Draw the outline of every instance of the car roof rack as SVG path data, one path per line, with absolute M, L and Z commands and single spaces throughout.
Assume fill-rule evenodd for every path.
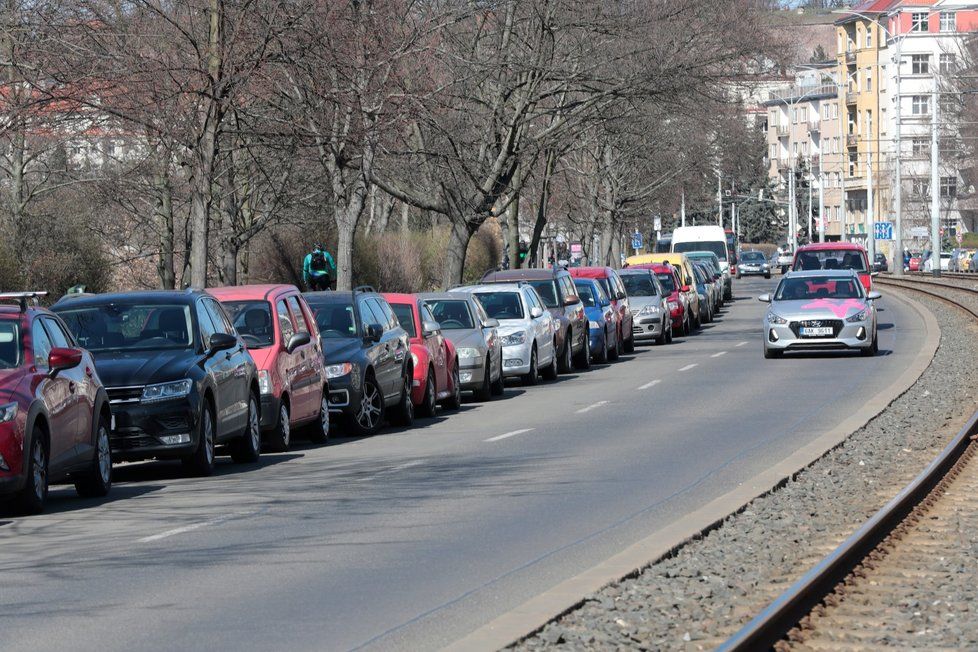
M 29 304 L 35 306 L 39 306 L 39 298 L 47 296 L 48 292 L 38 291 L 32 291 L 28 292 L 14 292 L 0 293 L 0 301 L 17 301 L 21 312 L 25 312 L 28 308 Z
M 376 293 L 376 289 L 370 285 L 359 285 L 361 286 L 356 286 L 353 290 L 354 293 L 359 293 L 363 292 Z

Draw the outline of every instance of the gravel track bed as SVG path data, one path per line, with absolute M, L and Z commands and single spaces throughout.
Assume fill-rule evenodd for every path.
M 675 555 L 647 567 L 639 575 L 590 595 L 585 603 L 514 647 L 524 650 L 558 647 L 565 649 L 711 649 L 732 634 L 852 532 L 924 468 L 978 407 L 970 381 L 973 376 L 973 361 L 978 354 L 978 328 L 969 317 L 943 303 L 914 294 L 910 294 L 935 314 L 943 336 L 934 360 L 915 385 L 867 425 L 783 487 L 756 500 L 701 539 L 684 546 Z M 973 588 L 962 596 L 974 597 Z

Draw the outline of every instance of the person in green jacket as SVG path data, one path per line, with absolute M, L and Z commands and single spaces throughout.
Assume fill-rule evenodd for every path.
M 303 264 L 303 280 L 309 291 L 329 290 L 331 281 L 331 275 L 335 274 L 336 268 L 333 258 L 318 242 L 314 247 L 312 252 L 306 255 Z

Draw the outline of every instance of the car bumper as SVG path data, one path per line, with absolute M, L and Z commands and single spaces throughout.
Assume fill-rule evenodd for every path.
M 7 495 L 15 493 L 22 489 L 26 480 L 26 475 L 22 474 L 11 474 L 0 477 L 0 495 Z
M 771 271 L 770 268 L 766 269 L 754 267 L 747 268 L 749 267 L 739 266 L 739 274 L 741 277 L 745 276 L 762 275 L 770 275 Z
M 530 341 L 524 344 L 507 346 L 503 346 L 503 373 L 504 377 L 522 376 L 528 373 L 530 369 L 530 361 L 532 349 Z
M 635 340 L 642 340 L 653 339 L 660 336 L 662 332 L 662 321 L 660 317 L 651 316 L 634 319 L 632 332 Z
M 113 461 L 131 461 L 152 458 L 175 458 L 187 455 L 194 451 L 197 441 L 199 402 L 195 396 L 184 399 L 145 404 L 112 405 L 115 426 L 110 437 Z M 164 437 L 180 437 L 179 443 L 165 443 Z
M 790 325 L 775 325 L 765 324 L 765 349 L 772 350 L 790 351 L 801 350 L 831 350 L 864 349 L 872 346 L 873 336 L 873 327 L 872 322 L 864 322 L 850 323 L 844 322 L 840 331 L 834 337 L 802 337 L 796 336 Z
M 460 388 L 464 391 L 472 391 L 481 388 L 483 382 L 485 370 L 485 359 L 481 357 L 477 358 L 461 358 L 459 367 L 460 383 Z
M 267 395 L 262 395 L 260 409 L 260 424 L 263 431 L 273 430 L 278 424 L 278 417 L 281 400 L 281 396 Z
M 589 332 L 590 348 L 593 353 L 604 349 L 605 346 L 606 336 L 604 328 L 589 328 Z
M 349 413 L 353 405 L 359 405 L 359 390 L 354 388 L 359 386 L 359 380 L 355 385 L 353 381 L 353 376 L 358 374 L 351 373 L 340 377 L 329 379 L 329 412 L 332 414 L 338 414 Z

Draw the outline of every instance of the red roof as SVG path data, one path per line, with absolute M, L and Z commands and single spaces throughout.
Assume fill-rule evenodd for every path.
M 836 24 L 841 24 L 865 18 L 857 14 L 865 14 L 870 15 L 883 13 L 893 8 L 900 3 L 900 0 L 867 0 L 860 3 L 848 10 L 840 10 L 847 12 L 836 21 Z
M 257 284 L 255 285 L 229 286 L 214 288 L 208 288 L 206 291 L 212 295 L 220 301 L 253 300 L 263 300 L 268 298 L 269 296 L 289 291 L 298 291 L 297 286 L 286 284 Z

